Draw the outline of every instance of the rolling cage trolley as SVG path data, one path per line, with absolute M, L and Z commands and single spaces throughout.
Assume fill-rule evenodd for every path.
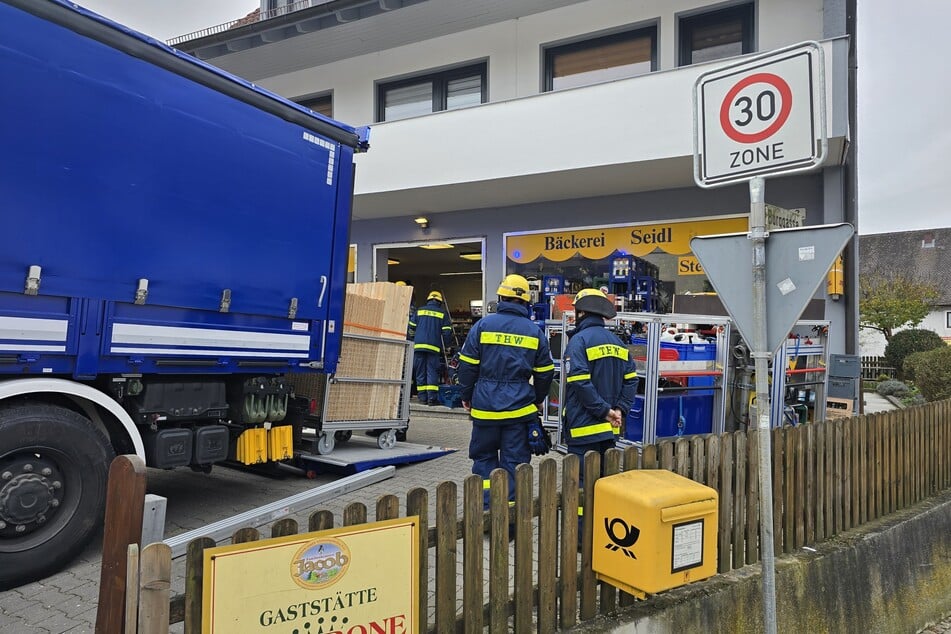
M 617 334 L 633 355 L 639 378 L 638 392 L 623 425 L 618 444 L 641 446 L 654 443 L 658 438 L 723 432 L 726 408 L 726 388 L 729 369 L 729 343 L 731 335 L 731 321 L 727 317 L 673 314 L 634 313 L 619 313 L 614 319 L 606 320 L 606 326 Z M 574 312 L 565 311 L 559 324 L 546 325 L 555 356 L 558 407 L 546 406 L 543 423 L 556 432 L 555 448 L 565 453 L 562 420 L 566 381 L 561 380 L 561 363 L 568 338 L 562 335 L 574 326 Z M 683 333 L 676 340 L 667 333 L 670 325 L 687 323 L 703 326 L 698 331 Z
M 829 378 L 829 346 L 828 336 L 830 321 L 801 320 L 797 322 L 774 356 L 771 371 L 771 423 L 773 427 L 825 420 L 827 395 Z
M 312 395 L 306 405 L 308 411 L 304 415 L 302 439 L 304 445 L 311 444 L 312 452 L 324 455 L 331 454 L 337 443 L 349 441 L 354 431 L 382 430 L 377 437 L 377 445 L 382 449 L 393 448 L 398 440 L 403 441 L 409 424 L 409 406 L 412 378 L 412 342 L 404 339 L 385 338 L 369 335 L 344 333 L 343 344 L 347 352 L 335 374 L 323 374 L 297 378 L 298 393 L 305 392 Z M 314 383 L 303 389 L 299 382 L 305 380 Z

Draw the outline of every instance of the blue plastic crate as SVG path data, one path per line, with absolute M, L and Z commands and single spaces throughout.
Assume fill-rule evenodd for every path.
M 461 407 L 462 401 L 461 390 L 461 386 L 455 385 L 451 385 L 449 386 L 439 386 L 438 393 L 439 400 L 442 405 L 450 408 Z
M 657 438 L 678 436 L 679 428 L 678 424 L 682 407 L 684 426 L 681 435 L 711 433 L 713 420 L 713 395 L 691 392 L 683 395 L 663 394 L 658 397 L 658 412 L 656 428 Z M 644 397 L 638 394 L 627 417 L 624 436 L 628 440 L 638 442 L 643 440 L 643 420 Z

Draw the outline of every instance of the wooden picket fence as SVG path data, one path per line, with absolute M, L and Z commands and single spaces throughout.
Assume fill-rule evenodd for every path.
M 434 523 L 430 526 L 429 491 L 417 487 L 406 494 L 403 516 L 420 516 L 419 620 L 414 632 L 553 632 L 633 604 L 635 598 L 595 579 L 591 566 L 591 539 L 584 539 L 581 553 L 577 552 L 577 508 L 592 498 L 602 459 L 593 452 L 580 461 L 574 456 L 542 459 L 535 467 L 526 464 L 517 467 L 514 506 L 506 500 L 507 476 L 501 469 L 492 474 L 490 511 L 483 512 L 481 478 L 469 475 L 462 484 L 462 514 L 458 512 L 459 485 L 450 481 L 436 485 Z M 774 551 L 788 553 L 907 507 L 951 486 L 951 400 L 907 409 L 771 430 L 771 469 L 773 485 Z M 603 459 L 605 476 L 629 469 L 667 469 L 719 490 L 718 572 L 726 572 L 760 561 L 757 433 L 737 433 L 683 437 L 638 449 L 610 450 Z M 168 624 L 183 622 L 186 634 L 201 632 L 202 550 L 216 544 L 206 537 L 188 545 L 185 594 L 169 598 L 170 552 L 164 544 L 148 545 L 140 555 L 134 541 L 107 527 L 106 538 L 118 541 L 104 547 L 103 583 L 110 583 L 105 598 L 101 589 L 97 634 L 168 632 Z M 369 512 L 363 503 L 349 504 L 339 521 L 327 510 L 309 515 L 306 531 L 367 523 Z M 375 520 L 400 518 L 400 499 L 386 494 L 376 501 Z M 138 487 L 133 495 L 145 493 L 126 468 L 120 478 L 110 478 L 110 506 L 122 498 L 117 487 Z M 297 534 L 301 527 L 292 519 L 283 519 L 270 526 L 269 537 Z M 232 536 L 235 543 L 259 540 L 262 536 L 256 528 L 242 528 Z M 587 512 L 581 531 L 591 535 L 593 516 Z M 508 543 L 508 523 L 516 524 L 514 544 Z M 578 491 L 579 473 L 584 471 L 584 488 Z M 462 597 L 457 596 L 457 582 L 463 578 Z M 136 535 L 134 525 L 125 535 Z
M 878 380 L 879 375 L 884 375 L 892 379 L 896 378 L 897 374 L 896 368 L 889 366 L 887 362 L 883 356 L 860 356 L 861 374 L 861 378 L 865 380 Z

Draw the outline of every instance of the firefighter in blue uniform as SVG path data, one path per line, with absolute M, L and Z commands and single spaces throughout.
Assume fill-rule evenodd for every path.
M 532 454 L 540 455 L 548 451 L 548 439 L 540 423 L 539 412 L 553 378 L 554 368 L 547 340 L 541 331 L 529 318 L 529 287 L 526 279 L 518 275 L 507 275 L 497 289 L 498 301 L 497 313 L 485 316 L 472 327 L 459 355 L 458 374 L 463 405 L 469 411 L 473 426 L 468 456 L 473 460 L 472 472 L 483 478 L 484 504 L 488 508 L 489 477 L 494 468 L 504 468 L 509 474 L 509 500 L 514 500 L 515 466 L 530 462 Z
M 595 289 L 584 289 L 577 294 L 573 302 L 576 315 L 576 327 L 568 333 L 569 339 L 565 352 L 564 366 L 566 379 L 565 402 L 565 440 L 568 451 L 582 458 L 587 451 L 596 451 L 603 455 L 607 449 L 614 447 L 623 422 L 634 401 L 638 382 L 635 364 L 629 350 L 615 334 L 605 328 L 604 320 L 616 317 L 616 311 L 612 303 L 602 291 Z
M 416 311 L 414 347 L 414 363 L 417 385 L 417 393 L 420 403 L 434 405 L 438 404 L 439 372 L 439 361 L 451 339 L 452 329 L 448 313 L 443 306 L 443 295 L 438 291 L 434 290 L 427 295 L 427 303 Z

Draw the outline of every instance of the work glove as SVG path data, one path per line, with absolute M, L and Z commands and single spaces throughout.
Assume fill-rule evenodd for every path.
M 540 419 L 536 418 L 527 424 L 528 441 L 532 455 L 541 456 L 547 454 L 551 448 L 550 439 L 547 432 L 541 424 Z

